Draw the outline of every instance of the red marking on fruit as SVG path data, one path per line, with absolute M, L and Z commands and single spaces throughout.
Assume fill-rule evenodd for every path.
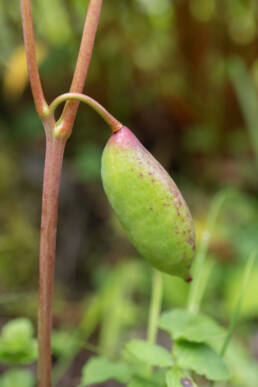
M 143 174 L 141 173 L 138 175 L 142 178 L 143 178 Z
M 187 243 L 192 246 L 194 245 L 194 241 L 192 237 L 190 235 L 188 239 L 187 238 Z
M 151 210 L 149 211 L 153 211 L 153 208 L 152 207 L 148 208 Z
M 193 279 L 191 275 L 189 275 L 186 281 L 188 283 L 192 281 Z
M 150 180 L 153 182 L 155 182 L 155 179 Z

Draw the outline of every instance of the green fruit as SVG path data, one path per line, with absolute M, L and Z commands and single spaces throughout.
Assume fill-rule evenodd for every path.
M 190 280 L 189 271 L 193 259 L 195 248 L 195 237 L 193 223 L 190 212 L 178 188 L 166 171 L 159 163 L 143 146 L 132 132 L 127 127 L 123 127 L 117 132 L 112 134 L 104 150 L 102 158 L 102 177 L 104 188 L 111 205 L 128 234 L 129 238 L 144 259 L 156 268 L 164 272 Z

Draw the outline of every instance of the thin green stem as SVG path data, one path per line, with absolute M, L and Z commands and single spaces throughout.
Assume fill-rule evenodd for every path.
M 188 310 L 193 313 L 197 313 L 199 309 L 203 293 L 204 295 L 205 288 L 203 285 L 203 273 L 205 261 L 207 255 L 211 237 L 218 215 L 222 205 L 227 197 L 229 193 L 227 190 L 219 193 L 215 198 L 212 204 L 212 206 L 207 219 L 205 231 L 203 232 L 195 262 L 193 270 L 193 280 L 190 286 L 188 301 Z
M 68 100 L 75 100 L 83 102 L 92 107 L 106 122 L 110 127 L 113 133 L 119 130 L 124 126 L 113 116 L 101 105 L 97 101 L 90 97 L 86 95 L 79 93 L 64 93 L 56 98 L 49 106 L 49 115 L 53 114 L 56 108 L 62 103 Z M 63 122 L 62 117 L 57 123 L 55 130 L 55 136 L 62 136 Z M 67 133 L 66 129 L 64 133 Z
M 256 251 L 253 251 L 249 256 L 245 267 L 243 280 L 239 296 L 230 324 L 226 337 L 221 349 L 220 354 L 223 358 L 229 346 L 229 345 L 238 322 L 242 306 L 243 301 L 246 291 L 249 279 L 255 260 L 257 253 Z M 209 387 L 215 387 L 216 382 L 211 382 Z
M 242 306 L 244 296 L 245 296 L 246 291 L 250 275 L 256 256 L 256 251 L 253 251 L 249 256 L 245 267 L 243 280 L 242 283 L 240 294 L 235 308 L 225 340 L 220 353 L 223 357 L 225 354 L 231 339 L 234 331 L 238 322 Z
M 150 306 L 149 313 L 149 320 L 147 336 L 148 340 L 149 343 L 154 344 L 156 341 L 157 334 L 158 328 L 158 321 L 160 313 L 162 300 L 162 290 L 163 286 L 162 275 L 160 271 L 154 269 L 153 273 L 152 286 L 152 293 Z
M 258 170 L 258 133 L 257 128 L 258 112 L 257 108 L 258 102 L 257 94 L 254 82 L 253 82 L 248 70 L 247 66 L 241 58 L 233 58 L 229 63 L 229 75 L 234 86 L 236 93 L 246 124 L 250 140 L 250 144 L 253 149 L 254 153 L 256 167 Z

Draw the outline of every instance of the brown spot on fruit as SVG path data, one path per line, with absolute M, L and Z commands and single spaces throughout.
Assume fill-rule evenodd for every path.
M 189 275 L 186 281 L 188 283 L 190 283 L 193 279 L 191 275 Z
M 194 244 L 193 238 L 190 236 L 189 237 L 187 240 L 187 243 L 191 246 L 195 245 Z

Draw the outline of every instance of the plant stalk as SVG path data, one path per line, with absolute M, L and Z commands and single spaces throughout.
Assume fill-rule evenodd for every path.
M 62 115 L 62 136 L 55 136 L 55 132 L 56 124 L 53 115 L 49 111 L 42 88 L 37 64 L 31 5 L 31 0 L 20 0 L 25 48 L 30 82 L 35 105 L 38 114 L 41 119 L 45 129 L 46 137 L 46 151 L 42 203 L 42 210 L 40 244 L 39 283 L 38 340 L 38 387 L 51 387 L 51 339 L 52 317 L 52 301 L 54 274 L 57 224 L 59 190 L 64 150 L 67 138 L 70 136 L 77 111 L 79 102 L 75 101 L 71 101 L 67 102 Z M 76 67 L 71 87 L 71 92 L 80 92 L 83 90 L 91 58 L 102 4 L 102 0 L 91 0 L 88 9 L 79 53 Z
M 202 299 L 205 289 L 205 280 L 203 284 L 203 278 L 205 270 L 205 261 L 207 257 L 211 236 L 219 214 L 221 207 L 230 194 L 231 196 L 231 190 L 225 189 L 218 193 L 213 200 L 212 205 L 207 218 L 205 230 L 202 235 L 200 242 L 193 269 L 193 277 L 194 279 L 191 284 L 190 287 L 188 299 L 188 311 L 194 313 L 198 313 Z M 210 265 L 210 269 L 212 268 Z
M 103 0 L 90 0 L 87 13 L 79 52 L 76 66 L 72 82 L 70 89 L 70 92 L 75 92 L 82 93 L 84 88 L 85 83 L 93 50 L 95 39 L 97 29 Z M 65 106 L 61 117 L 64 121 L 68 132 L 70 131 L 73 126 L 79 104 L 79 101 L 71 101 L 73 100 L 67 102 Z
M 40 246 L 39 287 L 38 333 L 38 387 L 51 387 L 51 341 L 52 319 L 52 300 L 54 276 L 56 241 L 58 210 L 58 200 L 62 166 L 64 150 L 66 141 L 62 139 L 54 139 L 47 136 L 44 177 L 42 204 L 42 216 L 41 223 Z
M 147 336 L 148 338 L 148 342 L 155 345 L 158 329 L 158 321 L 160 313 L 162 300 L 162 289 L 163 285 L 162 280 L 162 275 L 160 271 L 154 269 L 153 273 L 152 286 L 152 293 L 149 314 L 149 320 Z
M 20 0 L 20 4 L 22 17 L 22 21 L 24 41 L 29 76 L 31 88 L 35 105 L 37 112 L 40 117 L 44 116 L 44 113 L 47 109 L 47 105 L 42 88 L 38 68 L 36 56 L 35 43 L 33 25 L 31 6 L 31 0 Z

